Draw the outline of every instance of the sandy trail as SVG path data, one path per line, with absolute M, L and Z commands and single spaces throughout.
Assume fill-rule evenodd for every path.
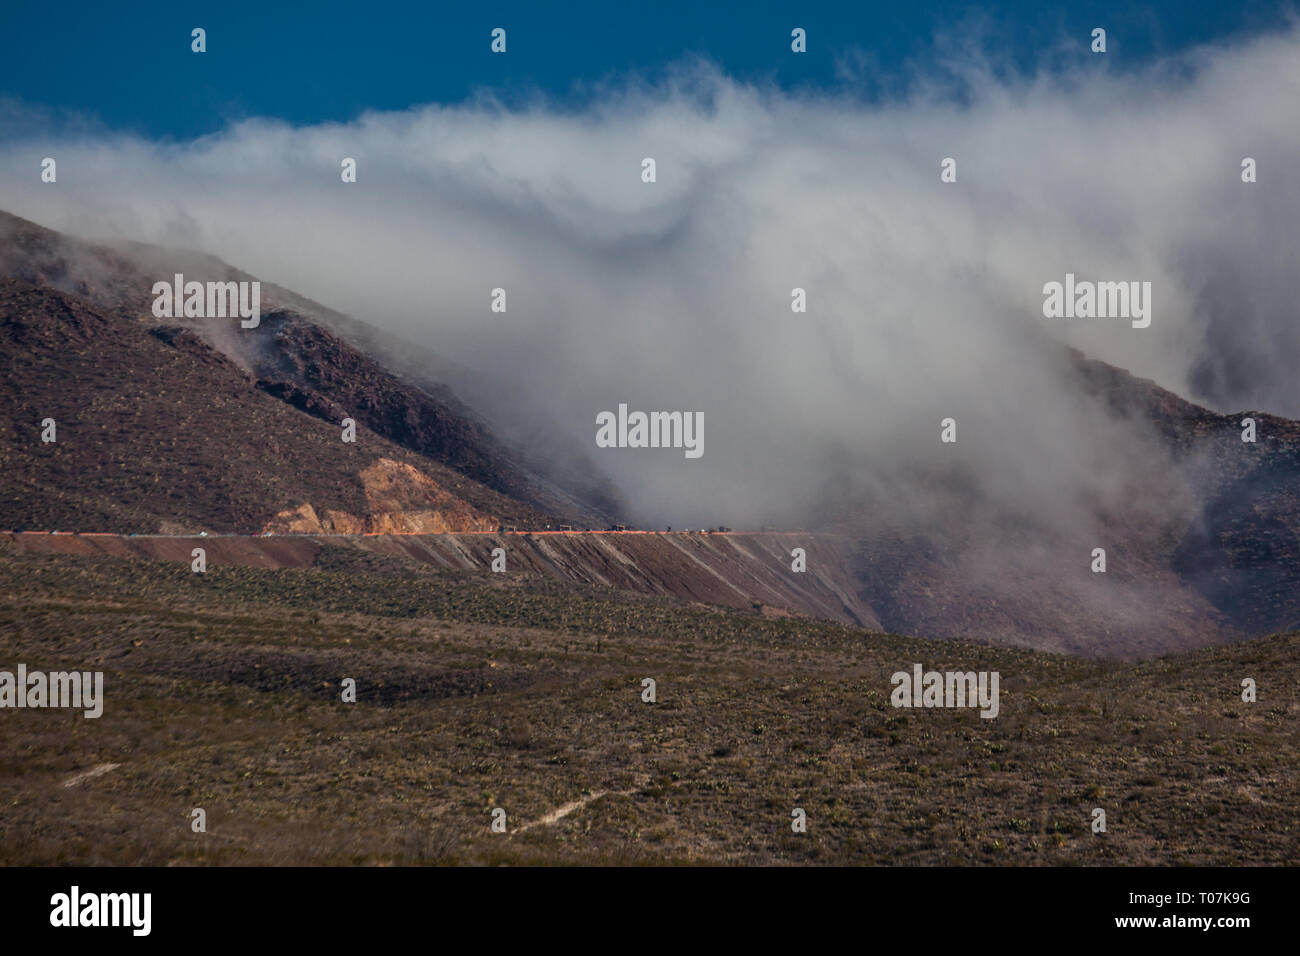
M 63 786 L 66 788 L 74 787 L 86 781 L 103 775 L 119 767 L 120 763 L 101 763 L 85 771 L 78 773 L 64 781 Z
M 537 820 L 525 824 L 519 827 L 515 832 L 523 832 L 537 826 L 554 824 L 566 816 L 584 807 L 609 793 L 609 791 L 598 791 L 565 804 Z
M 607 795 L 626 796 L 633 795 L 648 784 L 650 777 L 643 774 L 639 778 L 635 787 L 631 789 L 618 791 L 597 791 L 565 804 L 536 820 L 522 825 L 512 832 L 516 833 L 523 832 L 538 826 L 551 825 Z

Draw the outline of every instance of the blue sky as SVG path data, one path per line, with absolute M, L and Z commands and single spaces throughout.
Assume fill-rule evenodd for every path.
M 974 7 L 968 3 L 768 2 L 729 5 L 631 0 L 613 2 L 412 4 L 405 6 L 328 2 L 278 4 L 237 2 L 47 3 L 6 0 L 0 13 L 0 96 L 62 116 L 88 117 L 110 128 L 157 138 L 191 139 L 251 116 L 273 117 L 300 124 L 351 120 L 367 109 L 392 110 L 424 103 L 458 103 L 483 90 L 514 103 L 542 95 L 557 103 L 579 101 L 601 82 L 620 82 L 631 73 L 654 81 L 666 67 L 696 55 L 707 57 L 737 79 L 794 88 L 841 88 L 863 97 L 887 97 L 904 88 L 909 78 L 933 73 L 943 53 L 936 37 L 983 38 L 982 46 L 1006 69 L 1033 71 L 1085 54 L 1089 31 L 1100 24 L 1109 30 L 1108 70 L 1134 68 L 1153 57 L 1210 41 L 1268 30 L 1283 22 L 1288 5 L 1268 0 L 1177 0 L 1168 3 L 1096 2 L 1062 6 L 1027 0 Z M 789 52 L 789 32 L 796 25 L 808 30 L 809 52 L 801 57 Z M 489 31 L 498 25 L 509 31 L 506 56 L 489 52 Z M 208 53 L 191 54 L 188 33 L 196 25 L 208 30 Z

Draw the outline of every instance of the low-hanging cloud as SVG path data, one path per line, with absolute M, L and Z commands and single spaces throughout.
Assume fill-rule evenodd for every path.
M 908 499 L 911 477 L 945 461 L 938 422 L 957 418 L 962 465 L 1002 510 L 1070 514 L 1114 497 L 1139 506 L 1147 470 L 1134 470 L 1131 447 L 1145 436 L 1127 423 L 1099 421 L 1080 404 L 1058 355 L 1064 342 L 1225 412 L 1254 407 L 1300 418 L 1300 323 L 1295 322 L 1295 223 L 1300 221 L 1300 33 L 1295 28 L 1118 74 L 1088 64 L 1058 73 L 996 78 L 971 61 L 961 106 L 922 90 L 894 102 L 863 104 L 850 91 L 796 94 L 738 83 L 707 64 L 692 64 L 661 84 L 612 87 L 578 108 L 544 103 L 508 109 L 490 100 L 364 115 L 352 122 L 301 127 L 254 119 L 193 142 L 160 143 L 101 129 L 35 128 L 28 113 L 10 105 L 0 157 L 0 207 L 61 231 L 200 249 L 477 369 L 485 383 L 520 385 L 614 477 L 638 518 L 662 524 L 796 525 L 812 518 L 841 484 L 871 501 Z M 694 461 L 673 450 L 597 450 L 596 415 L 623 402 L 633 409 L 702 412 L 705 455 Z M 1151 282 L 1153 322 L 1144 330 L 1117 319 L 1044 319 L 1042 286 L 1065 277 Z M 41 157 L 58 159 L 58 184 L 39 183 Z M 340 182 L 342 158 L 357 160 L 358 182 Z M 1259 182 L 1241 182 L 1242 158 L 1257 160 Z M 956 159 L 957 182 L 940 182 L 940 160 Z M 807 313 L 790 311 L 794 287 L 807 290 Z M 657 182 L 641 182 L 642 158 L 656 159 Z M 495 287 L 507 289 L 507 312 L 489 310 Z

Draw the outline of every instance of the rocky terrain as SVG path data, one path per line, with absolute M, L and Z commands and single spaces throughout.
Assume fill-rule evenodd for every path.
M 262 282 L 262 322 L 256 329 L 242 330 L 232 320 L 158 319 L 152 315 L 152 283 L 181 272 L 205 281 L 251 281 L 255 278 L 209 256 L 130 243 L 92 243 L 65 236 L 0 211 L 0 277 L 16 281 L 4 285 L 6 320 L 0 350 L 11 369 L 10 389 L 27 396 L 41 395 L 54 386 L 51 368 L 66 360 L 73 375 L 93 352 L 106 377 L 132 393 L 143 420 L 157 411 L 154 427 L 166 432 L 171 424 L 150 401 L 159 390 L 185 392 L 190 364 L 165 355 L 140 332 L 207 368 L 192 397 L 197 404 L 211 390 L 238 395 L 249 407 L 271 408 L 248 391 L 253 389 L 334 428 L 346 417 L 371 434 L 387 439 L 380 450 L 402 447 L 409 462 L 444 467 L 514 501 L 494 500 L 501 519 L 536 527 L 567 521 L 602 527 L 613 522 L 622 507 L 615 492 L 582 451 L 533 416 L 528 427 L 541 434 L 527 447 L 509 446 L 445 384 L 448 377 L 470 384 L 477 377 L 442 358 L 267 282 Z M 271 516 L 264 513 L 210 526 L 207 530 L 257 532 Z M 304 427 L 297 417 L 261 410 L 258 424 L 269 428 Z M 260 445 L 254 436 L 229 429 L 217 440 L 249 443 L 247 449 L 229 449 L 239 457 Z M 59 315 L 77 314 L 76 342 L 66 344 L 55 311 Z M 307 460 L 294 457 L 265 463 L 268 469 L 308 471 Z M 159 520 L 172 519 L 169 509 L 141 501 L 142 511 L 159 511 Z M 143 526 L 88 527 L 84 530 L 143 530 Z M 292 443 L 294 436 L 268 435 L 269 449 L 280 439 Z M 331 506 L 327 501 L 301 500 L 292 505 Z M 55 297 L 37 301 L 23 296 L 39 291 Z M 94 496 L 93 482 L 83 492 Z

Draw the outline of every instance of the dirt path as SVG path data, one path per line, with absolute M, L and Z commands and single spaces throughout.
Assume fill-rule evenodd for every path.
M 607 795 L 624 796 L 631 796 L 648 785 L 650 779 L 649 775 L 641 774 L 636 786 L 631 789 L 619 791 L 598 791 L 565 804 L 536 820 L 522 825 L 512 832 L 521 833 L 538 826 L 551 825 Z
M 554 824 L 566 816 L 584 807 L 609 793 L 609 791 L 598 791 L 565 804 L 537 820 L 524 824 L 516 829 L 516 833 L 523 832 L 537 826 Z
M 66 788 L 74 787 L 86 781 L 103 775 L 119 767 L 120 763 L 101 763 L 83 772 L 76 774 L 64 781 L 63 786 Z

